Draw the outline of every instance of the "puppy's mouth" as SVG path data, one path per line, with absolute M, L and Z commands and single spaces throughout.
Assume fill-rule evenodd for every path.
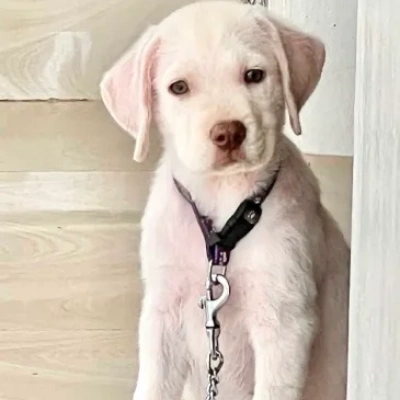
M 213 164 L 213 167 L 217 169 L 221 169 L 247 160 L 244 151 L 241 149 L 236 149 L 228 152 L 225 151 L 217 152 L 215 160 Z

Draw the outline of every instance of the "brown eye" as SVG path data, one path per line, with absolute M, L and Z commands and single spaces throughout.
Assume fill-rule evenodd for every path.
M 189 91 L 189 88 L 186 82 L 182 80 L 178 80 L 170 85 L 169 87 L 169 91 L 174 94 L 176 95 L 180 95 L 184 94 Z
M 252 83 L 259 83 L 264 79 L 265 75 L 265 71 L 261 69 L 250 69 L 246 71 L 244 75 L 244 81 L 249 84 Z

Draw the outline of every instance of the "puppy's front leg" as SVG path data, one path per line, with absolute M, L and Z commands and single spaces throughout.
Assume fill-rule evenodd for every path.
M 139 327 L 139 371 L 137 384 L 133 400 L 179 400 L 182 394 L 187 372 L 185 354 L 184 350 L 185 342 L 182 338 L 179 323 L 179 310 L 174 310 L 166 304 L 161 304 L 159 299 L 155 299 L 150 295 L 145 297 L 143 304 Z
M 263 290 L 253 293 L 253 305 L 249 313 L 249 329 L 255 356 L 255 390 L 253 400 L 300 400 L 303 395 L 312 343 L 317 329 L 317 316 L 315 310 L 315 286 L 311 280 L 305 281 L 300 277 L 292 280 L 293 276 L 289 279 L 290 287 L 279 282 L 276 287 L 270 285 Z
M 301 311 L 295 310 L 293 305 L 293 309 L 281 310 L 283 315 L 273 322 L 274 326 L 270 324 L 254 326 L 252 330 L 252 339 L 255 355 L 255 389 L 254 400 L 301 400 L 304 389 L 304 385 L 307 374 L 310 350 L 315 330 L 315 316 L 311 310 Z M 287 321 L 278 321 L 282 319 Z

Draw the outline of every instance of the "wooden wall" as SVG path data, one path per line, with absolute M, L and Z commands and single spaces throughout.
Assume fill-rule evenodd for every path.
M 141 294 L 137 253 L 139 235 L 138 222 L 145 203 L 151 174 L 160 149 L 156 140 L 149 161 L 142 165 L 132 163 L 132 140 L 116 127 L 99 102 L 5 102 L 0 104 L 1 145 L 0 150 L 0 400 L 130 400 L 137 368 L 136 351 L 136 333 Z M 321 179 L 324 197 L 348 236 L 351 204 L 351 158 L 309 156 L 308 160 Z
M 151 174 L 161 148 L 156 139 L 149 160 L 141 165 L 132 162 L 133 141 L 113 123 L 100 102 L 87 100 L 98 99 L 98 82 L 102 73 L 150 21 L 156 21 L 183 1 L 91 0 L 2 0 L 0 14 L 0 173 L 0 400 L 130 400 L 137 370 L 136 333 L 141 295 L 137 252 L 139 237 L 138 223 L 146 200 Z M 352 159 L 348 157 L 308 156 L 310 164 L 320 178 L 325 202 L 338 219 L 349 239 L 350 229 Z
M 138 223 L 146 198 L 150 172 L 149 163 L 137 168 L 131 161 L 131 143 L 129 137 L 116 129 L 100 103 L 88 102 L 44 103 L 0 103 L 0 125 L 2 129 L 0 153 L 0 400 L 126 400 L 130 398 L 135 379 L 136 363 L 136 328 L 141 296 L 137 259 Z
M 1 0 L 0 13 L 0 100 L 72 99 L 99 99 L 98 83 L 102 74 L 148 25 L 155 23 L 174 9 L 191 0 L 101 0 Z

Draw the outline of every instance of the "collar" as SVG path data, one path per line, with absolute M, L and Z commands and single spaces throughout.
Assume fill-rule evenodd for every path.
M 213 265 L 225 266 L 229 263 L 230 254 L 240 240 L 249 233 L 260 220 L 262 213 L 262 204 L 272 190 L 276 182 L 279 170 L 266 182 L 254 194 L 242 201 L 236 210 L 219 232 L 216 231 L 210 218 L 202 215 L 199 211 L 188 190 L 178 181 L 174 179 L 175 186 L 184 199 L 191 205 L 195 216 L 204 238 L 206 246 L 208 259 Z

